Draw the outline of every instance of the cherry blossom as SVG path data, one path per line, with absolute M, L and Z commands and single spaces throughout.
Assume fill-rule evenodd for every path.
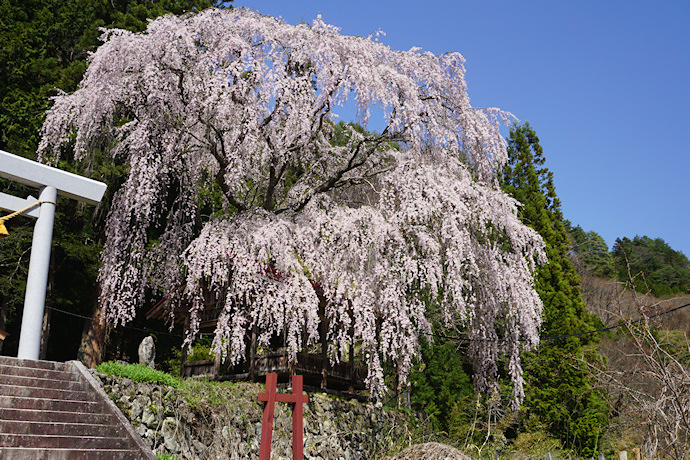
M 185 343 L 190 344 L 197 333 L 204 297 L 210 290 L 223 307 L 214 339 L 214 349 L 235 364 L 244 357 L 246 331 L 256 328 L 263 346 L 275 335 L 283 336 L 291 356 L 318 339 L 319 307 L 328 321 L 329 357 L 338 362 L 354 341 L 369 367 L 367 383 L 375 398 L 385 390 L 382 365 L 391 361 L 404 381 L 418 353 L 420 336 L 431 336 L 431 310 L 447 325 L 468 334 L 477 390 L 484 391 L 496 386 L 499 359 L 506 359 L 517 402 L 523 396 L 519 351 L 537 345 L 542 305 L 534 289 L 532 272 L 545 258 L 542 239 L 517 219 L 517 203 L 498 188 L 496 174 L 508 157 L 498 126 L 511 114 L 469 105 L 463 57 L 458 53 L 435 55 L 415 49 L 399 52 L 369 38 L 345 36 L 319 18 L 311 24 L 294 25 L 244 9 L 208 10 L 195 15 L 167 16 L 151 22 L 143 34 L 111 29 L 103 33 L 104 44 L 94 53 L 78 91 L 57 96 L 44 124 L 40 155 L 53 162 L 67 151 L 80 161 L 94 161 L 100 154 L 128 164 L 126 179 L 116 194 L 109 214 L 100 277 L 102 300 L 111 323 L 124 324 L 135 316 L 150 288 L 167 295 L 186 282 L 176 301 L 188 307 L 191 320 Z M 346 103 L 356 105 L 359 123 L 366 128 L 373 113 L 384 113 L 382 132 L 370 132 L 338 121 L 333 111 Z

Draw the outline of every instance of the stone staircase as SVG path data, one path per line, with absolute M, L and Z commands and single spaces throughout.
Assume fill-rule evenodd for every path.
M 26 460 L 156 459 L 152 452 L 84 366 L 76 361 L 65 363 L 26 360 L 0 356 L 0 459 L 7 460 L 19 459 Z

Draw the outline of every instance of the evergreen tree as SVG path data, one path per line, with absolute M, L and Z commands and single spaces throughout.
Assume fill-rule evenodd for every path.
M 661 297 L 676 294 L 686 294 L 690 292 L 690 261 L 682 252 L 673 250 L 662 238 L 653 239 L 646 236 L 637 236 L 631 240 L 627 238 L 617 239 L 613 249 L 613 254 L 616 264 L 616 270 L 619 280 L 628 281 L 631 277 L 635 288 L 641 292 L 649 291 L 656 296 Z
M 597 442 L 606 419 L 605 403 L 592 387 L 587 373 L 577 361 L 584 356 L 584 347 L 594 336 L 552 338 L 593 329 L 597 321 L 586 312 L 579 288 L 579 278 L 572 263 L 567 256 L 569 241 L 559 201 L 556 195 L 552 173 L 544 166 L 545 158 L 536 133 L 529 124 L 512 126 L 508 143 L 509 162 L 501 177 L 504 189 L 522 203 L 520 214 L 522 221 L 540 233 L 546 244 L 548 263 L 539 269 L 535 278 L 537 290 L 544 304 L 541 344 L 535 352 L 527 353 L 525 361 L 526 399 L 523 407 L 524 419 L 535 414 L 555 437 L 560 438 L 564 445 L 573 447 L 586 456 L 594 455 Z
M 430 417 L 434 430 L 449 433 L 457 431 L 459 427 L 455 426 L 458 420 L 453 420 L 454 409 L 467 407 L 473 399 L 474 393 L 470 379 L 471 367 L 458 350 L 458 345 L 450 340 L 438 338 L 431 344 L 426 341 L 422 341 L 421 356 L 420 362 L 414 369 L 410 376 L 411 390 L 411 402 L 414 409 L 418 411 L 423 411 Z
M 224 3 L 214 0 L 0 0 L 0 94 L 0 149 L 33 158 L 38 144 L 40 129 L 43 123 L 45 110 L 50 106 L 50 97 L 57 94 L 57 89 L 70 92 L 75 90 L 87 66 L 88 54 L 98 47 L 102 27 L 141 31 L 146 28 L 147 20 L 168 13 L 180 14 L 186 11 L 196 11 Z
M 565 223 L 567 231 L 571 241 L 570 252 L 571 259 L 574 259 L 577 268 L 580 273 L 583 271 L 591 275 L 606 278 L 612 278 L 615 272 L 613 256 L 609 251 L 607 245 L 601 236 L 597 233 L 593 231 L 585 232 L 580 226 L 572 227 L 572 224 L 566 220 Z

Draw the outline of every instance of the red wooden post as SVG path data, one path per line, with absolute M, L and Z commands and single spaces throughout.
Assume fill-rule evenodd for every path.
M 291 401 L 295 402 L 295 406 L 293 412 L 293 441 L 292 445 L 293 455 L 293 460 L 303 460 L 303 403 L 308 402 L 308 396 L 303 394 L 303 377 L 300 375 L 292 375 L 292 388 L 293 392 Z
M 275 402 L 295 402 L 295 407 L 293 413 L 293 441 L 292 445 L 293 455 L 293 460 L 303 460 L 303 403 L 308 402 L 308 396 L 303 394 L 303 377 L 299 375 L 292 375 L 293 386 L 293 390 L 292 394 L 284 394 L 276 393 L 277 374 L 273 373 L 269 373 L 266 377 L 266 392 L 258 395 L 259 401 L 267 401 L 263 417 L 259 460 L 270 460 L 270 456 L 272 435 L 272 430 Z
M 260 401 L 267 401 L 263 416 L 260 446 L 260 452 L 259 456 L 260 460 L 270 460 L 270 456 L 272 436 L 272 429 L 276 396 L 277 374 L 273 373 L 268 373 L 266 376 L 266 393 L 260 393 L 258 396 Z

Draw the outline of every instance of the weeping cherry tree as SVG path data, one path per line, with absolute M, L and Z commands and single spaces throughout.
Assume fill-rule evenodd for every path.
M 340 361 L 354 337 L 368 367 L 367 384 L 376 398 L 385 389 L 382 363 L 393 362 L 403 382 L 419 349 L 418 337 L 431 333 L 428 310 L 439 313 L 446 324 L 468 333 L 477 389 L 483 392 L 495 386 L 501 359 L 512 380 L 515 402 L 523 397 L 519 351 L 537 345 L 542 305 L 534 289 L 532 272 L 544 259 L 542 239 L 517 219 L 517 202 L 501 191 L 495 178 L 508 156 L 498 126 L 511 116 L 497 109 L 472 108 L 467 94 L 462 56 L 456 52 L 437 56 L 417 49 L 397 52 L 370 38 L 345 36 L 319 18 L 311 24 L 294 25 L 244 9 L 210 10 L 195 15 L 167 16 L 151 22 L 143 34 L 108 29 L 76 93 L 57 96 L 44 124 L 40 155 L 50 162 L 67 153 L 86 163 L 103 155 L 128 163 L 128 173 L 110 208 L 100 276 L 102 304 L 112 324 L 125 324 L 133 318 L 150 288 L 175 298 L 189 309 L 190 325 L 185 341 L 189 345 L 197 333 L 205 291 L 213 292 L 223 306 L 214 337 L 214 349 L 235 364 L 244 357 L 247 330 L 257 329 L 259 344 L 266 346 L 276 333 L 284 337 L 291 357 L 319 339 L 319 304 L 327 317 L 330 360 Z M 337 123 L 334 111 L 345 104 L 356 106 L 359 123 L 366 127 L 373 112 L 384 117 L 380 134 Z M 211 200 L 218 203 L 213 213 L 200 212 Z

